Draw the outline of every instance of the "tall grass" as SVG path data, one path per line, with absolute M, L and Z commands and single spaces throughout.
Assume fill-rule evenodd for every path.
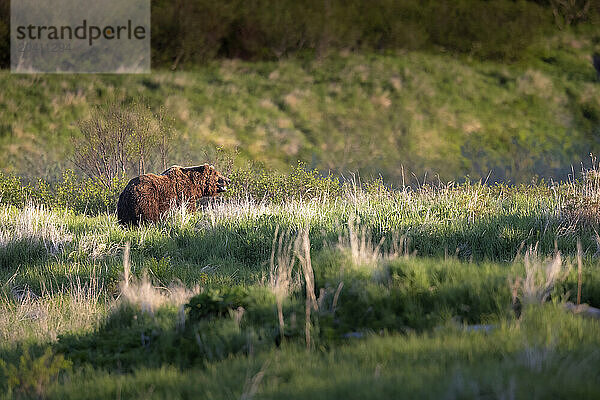
M 155 272 L 166 277 L 175 277 L 165 266 L 169 261 L 204 262 L 203 266 L 216 263 L 222 265 L 225 258 L 233 262 L 246 277 L 247 267 L 268 261 L 275 229 L 296 232 L 308 226 L 313 244 L 318 250 L 325 243 L 335 243 L 336 239 L 349 249 L 355 265 L 390 254 L 411 254 L 441 256 L 454 255 L 462 259 L 511 261 L 521 245 L 537 245 L 541 254 L 549 256 L 557 245 L 563 254 L 574 254 L 578 237 L 584 249 L 596 248 L 596 221 L 582 217 L 586 207 L 573 205 L 575 201 L 593 196 L 588 180 L 559 184 L 543 184 L 512 187 L 501 185 L 466 184 L 426 185 L 393 190 L 380 186 L 375 190 L 369 186 L 361 187 L 350 182 L 339 187 L 338 194 L 305 198 L 291 198 L 284 201 L 268 198 L 256 198 L 250 195 L 209 202 L 194 213 L 189 213 L 185 204 L 170 211 L 160 223 L 133 229 L 123 229 L 117 225 L 114 214 L 104 214 L 92 218 L 44 206 L 30 205 L 21 209 L 3 204 L 0 215 L 0 256 L 3 265 L 13 268 L 26 262 L 63 264 L 78 260 L 87 263 L 105 263 L 106 268 L 115 271 L 119 248 L 130 241 L 134 250 L 155 260 Z M 139 273 L 144 267 L 134 263 L 132 271 Z M 579 218 L 573 218 L 573 210 L 578 213 Z
M 525 304 L 537 304 L 542 303 L 548 299 L 555 285 L 566 278 L 568 271 L 565 270 L 560 252 L 557 252 L 555 256 L 548 260 L 541 260 L 536 253 L 536 249 L 531 248 L 525 253 L 524 262 L 526 274 L 522 285 L 523 299 Z
M 0 246 L 6 248 L 24 242 L 32 246 L 42 246 L 49 255 L 56 255 L 62 252 L 67 244 L 73 240 L 72 236 L 68 231 L 60 215 L 54 213 L 43 206 L 37 206 L 30 203 L 21 210 L 18 211 L 10 208 L 4 208 L 0 217 Z
M 293 272 L 295 261 L 294 249 L 293 248 L 294 242 L 288 239 L 288 243 L 284 243 L 285 232 L 279 235 L 279 228 L 277 227 L 274 234 L 270 261 L 269 276 L 268 283 L 276 298 L 280 338 L 283 343 L 285 336 L 285 325 L 283 313 L 283 302 L 291 292 L 294 292 L 300 284 L 297 273 L 294 278 Z
M 73 241 L 73 236 L 68 230 L 61 215 L 53 212 L 45 207 L 28 204 L 21 210 L 11 207 L 3 207 L 0 213 L 0 268 L 12 267 L 15 262 L 32 261 L 46 256 L 57 257 L 64 253 L 71 245 Z
M 0 339 L 5 345 L 30 340 L 37 341 L 42 343 L 56 341 L 59 335 L 72 332 L 90 331 L 95 328 L 100 321 L 106 314 L 109 305 L 106 301 L 105 290 L 96 272 L 86 282 L 77 277 L 72 277 L 67 285 L 62 285 L 58 287 L 43 285 L 38 295 L 28 287 L 12 286 L 10 280 L 3 285 L 0 297 Z

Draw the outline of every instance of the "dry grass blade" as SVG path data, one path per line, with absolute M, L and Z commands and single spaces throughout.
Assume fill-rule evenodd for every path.
M 244 390 L 240 398 L 242 400 L 249 400 L 253 399 L 257 392 L 267 370 L 270 364 L 270 360 L 268 358 L 261 367 L 260 371 L 253 376 L 251 380 L 247 379 L 246 381 Z
M 128 288 L 130 279 L 130 241 L 125 244 L 123 255 L 123 259 L 124 277 L 123 283 L 124 288 Z
M 314 273 L 311 260 L 310 251 L 309 229 L 305 226 L 298 235 L 295 242 L 295 250 L 301 265 L 305 281 L 306 293 L 305 316 L 305 336 L 307 349 L 311 349 L 311 337 L 310 333 L 311 329 L 311 310 L 318 310 L 318 304 L 315 296 L 314 281 Z
M 130 274 L 131 265 L 130 258 L 130 244 L 128 241 L 124 247 L 123 262 L 124 273 L 123 280 L 120 284 L 121 290 L 120 300 L 140 306 L 143 311 L 148 312 L 152 314 L 158 308 L 165 304 L 173 304 L 179 306 L 186 303 L 193 295 L 199 293 L 199 287 L 190 290 L 184 287 L 175 285 L 169 288 L 156 288 L 146 274 L 140 279 L 131 279 Z M 183 324 L 184 320 L 178 323 Z
M 517 292 L 521 292 L 521 302 L 526 305 L 529 304 L 540 304 L 546 301 L 557 283 L 563 280 L 568 272 L 568 266 L 564 268 L 562 258 L 559 251 L 556 252 L 554 257 L 547 259 L 541 259 L 537 252 L 537 247 L 532 247 L 527 250 L 524 256 L 525 278 L 515 280 L 512 285 L 513 298 Z
M 349 235 L 347 240 L 340 239 L 340 245 L 343 246 L 343 243 L 347 242 L 352 258 L 353 263 L 356 265 L 375 265 L 382 255 L 381 252 L 381 247 L 386 239 L 383 236 L 377 245 L 373 244 L 370 233 L 364 227 L 360 228 L 360 220 L 351 214 L 348 221 L 348 233 Z
M 582 279 L 582 248 L 580 240 L 578 238 L 577 245 L 577 253 L 578 275 L 578 279 L 577 300 L 577 305 L 581 305 L 581 301 Z
M 332 304 L 332 313 L 335 313 L 335 311 L 339 297 L 341 293 L 341 291 L 344 285 L 343 281 L 340 281 L 340 282 L 334 296 Z
M 268 285 L 275 295 L 276 299 L 280 335 L 282 343 L 284 339 L 285 324 L 283 313 L 283 301 L 289 294 L 298 290 L 301 286 L 301 282 L 303 277 L 306 290 L 305 325 L 306 346 L 310 349 L 311 311 L 318 309 L 318 303 L 315 295 L 314 278 L 310 250 L 309 228 L 305 227 L 300 230 L 293 239 L 288 232 L 280 234 L 277 227 L 272 244 Z M 302 279 L 298 273 L 294 278 L 293 270 L 298 260 L 301 270 Z
M 283 301 L 289 294 L 293 287 L 292 272 L 295 261 L 292 246 L 293 242 L 290 241 L 284 245 L 284 234 L 279 235 L 279 227 L 277 227 L 274 235 L 270 260 L 269 281 L 269 286 L 275 295 L 277 306 L 280 335 L 281 340 L 283 343 L 285 326 L 283 314 Z

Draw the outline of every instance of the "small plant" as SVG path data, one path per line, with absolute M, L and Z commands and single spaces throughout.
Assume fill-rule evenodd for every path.
M 247 298 L 248 294 L 246 290 L 238 286 L 221 289 L 209 289 L 204 292 L 192 297 L 186 305 L 188 312 L 189 320 L 192 322 L 199 321 L 205 318 L 225 316 L 231 311 L 238 309 L 240 307 L 247 307 L 248 302 Z
M 538 255 L 537 246 L 528 248 L 524 256 L 525 277 L 516 279 L 511 283 L 511 287 L 513 295 L 513 307 L 522 305 L 541 304 L 548 300 L 556 285 L 565 279 L 569 271 L 569 267 L 564 267 L 560 252 L 556 252 L 554 257 L 543 259 Z
M 24 349 L 18 363 L 8 363 L 0 359 L 0 371 L 4 374 L 7 385 L 7 392 L 28 398 L 34 397 L 39 399 L 44 397 L 49 385 L 55 381 L 61 372 L 69 370 L 72 365 L 70 361 L 66 360 L 62 354 L 54 354 L 51 348 L 47 347 L 41 356 L 36 356 L 34 351 L 28 348 Z
M 592 0 L 550 0 L 550 3 L 557 27 L 563 29 L 567 28 L 571 25 L 579 22 L 584 21 L 590 17 L 590 7 L 592 4 Z

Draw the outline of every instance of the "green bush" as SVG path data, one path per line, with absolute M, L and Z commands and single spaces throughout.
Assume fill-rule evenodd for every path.
M 8 363 L 0 358 L 0 371 L 3 375 L 5 393 L 14 395 L 18 398 L 44 398 L 47 391 L 51 383 L 55 381 L 61 372 L 71 369 L 71 362 L 65 359 L 62 354 L 55 354 L 50 347 L 46 348 L 43 354 L 39 355 L 32 349 L 26 346 L 23 350 L 18 363 Z
M 33 190 L 31 186 L 23 183 L 19 177 L 4 174 L 0 171 L 0 201 L 1 203 L 13 205 L 21 208 L 30 198 L 31 200 Z
M 78 366 L 90 364 L 96 366 L 121 368 L 129 371 L 137 366 L 158 366 L 165 362 L 183 367 L 209 360 L 222 359 L 228 356 L 263 346 L 274 346 L 276 333 L 275 324 L 276 318 L 274 312 L 265 311 L 265 307 L 270 310 L 275 310 L 274 298 L 268 298 L 266 303 L 263 291 L 254 289 L 249 291 L 240 287 L 224 288 L 219 290 L 209 289 L 202 294 L 193 297 L 186 306 L 187 312 L 184 329 L 182 329 L 179 310 L 170 305 L 162 306 L 152 312 L 142 310 L 140 306 L 127 303 L 122 304 L 113 310 L 105 322 L 96 331 L 85 334 L 71 334 L 61 336 L 55 348 Z M 249 310 L 239 310 L 239 321 L 234 318 L 233 311 L 245 305 Z M 249 313 L 255 315 L 245 322 L 240 321 Z
M 22 207 L 29 202 L 46 205 L 51 208 L 56 207 L 69 209 L 79 213 L 93 215 L 115 211 L 118 197 L 128 181 L 124 178 L 115 180 L 109 189 L 96 180 L 78 177 L 73 170 L 66 170 L 63 174 L 62 179 L 55 182 L 49 182 L 40 178 L 35 185 L 24 182 L 19 177 L 0 173 L 0 202 L 18 207 Z
M 315 257 L 316 287 L 327 288 L 324 304 L 331 304 L 338 285 L 343 282 L 334 317 L 325 313 L 320 316 L 320 328 L 326 338 L 339 340 L 345 333 L 359 331 L 396 331 L 403 332 L 427 330 L 445 324 L 451 317 L 461 323 L 474 324 L 486 323 L 488 319 L 508 318 L 511 299 L 506 277 L 506 267 L 490 264 L 464 264 L 455 259 L 440 261 L 434 259 L 424 260 L 398 258 L 376 266 L 352 265 L 352 261 L 339 251 L 326 250 Z
M 175 353 L 177 334 L 175 328 L 177 317 L 177 310 L 172 307 L 162 307 L 152 313 L 142 310 L 140 306 L 127 303 L 123 303 L 111 313 L 109 317 L 96 331 L 86 334 L 69 334 L 60 336 L 55 348 L 70 360 L 77 365 L 91 364 L 106 367 L 116 367 L 128 369 L 136 365 L 157 365 L 171 354 Z
M 299 162 L 289 174 L 266 170 L 251 166 L 234 169 L 229 177 L 231 180 L 230 191 L 225 195 L 229 198 L 242 198 L 249 197 L 259 200 L 267 200 L 275 202 L 296 199 L 306 199 L 339 196 L 342 192 L 342 184 L 332 175 L 322 176 L 317 169 L 308 169 L 305 164 Z
M 247 299 L 248 294 L 246 290 L 237 286 L 229 288 L 217 289 L 210 289 L 191 298 L 186 305 L 188 312 L 188 317 L 191 322 L 196 322 L 209 317 L 218 317 L 226 315 L 239 307 L 247 307 L 248 302 Z
M 118 197 L 125 186 L 127 182 L 126 178 L 118 178 L 113 181 L 112 186 L 108 188 L 98 181 L 89 178 L 85 179 L 78 178 L 72 170 L 66 170 L 63 175 L 62 180 L 55 184 L 52 191 L 55 197 L 53 201 L 55 206 L 71 209 L 79 213 L 95 214 L 115 211 Z

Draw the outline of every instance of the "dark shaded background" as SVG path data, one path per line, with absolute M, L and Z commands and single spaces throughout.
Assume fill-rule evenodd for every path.
M 432 50 L 471 54 L 482 59 L 513 61 L 518 59 L 528 44 L 538 36 L 563 26 L 597 22 L 600 18 L 600 2 L 578 0 L 573 11 L 560 5 L 568 1 L 539 0 L 525 1 L 497 0 L 374 0 L 370 1 L 354 0 L 152 0 L 152 46 L 154 67 L 187 67 L 217 58 L 239 58 L 247 60 L 272 60 L 291 55 L 307 57 L 319 57 L 333 50 L 371 50 L 382 51 L 395 49 Z M 10 65 L 9 40 L 10 2 L 2 0 L 0 4 L 0 66 L 6 69 Z M 585 13 L 576 12 L 585 8 Z

